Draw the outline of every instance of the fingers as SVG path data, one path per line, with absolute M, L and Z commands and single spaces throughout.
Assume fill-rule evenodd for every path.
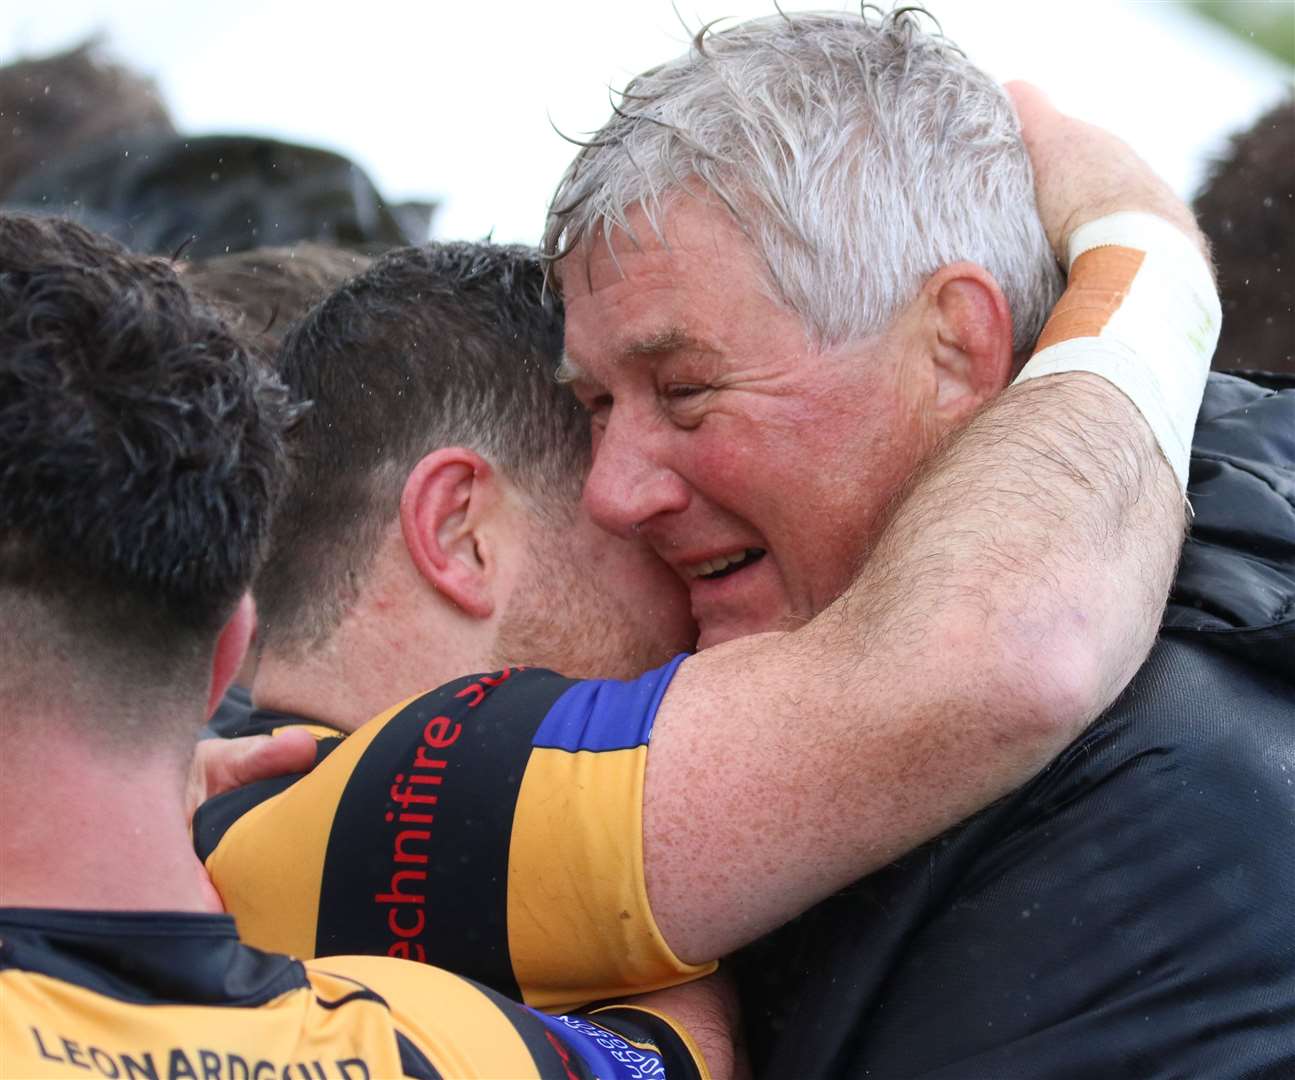
M 1028 141 L 1035 127 L 1046 119 L 1049 114 L 1057 114 L 1057 111 L 1045 93 L 1035 85 L 1022 80 L 1013 80 L 1004 85 L 1022 124 L 1022 134 Z
M 1137 211 L 1155 214 L 1180 228 L 1204 250 L 1204 242 L 1187 207 L 1134 151 L 1112 133 L 1058 111 L 1041 89 L 1018 80 L 1005 85 L 1021 122 L 1021 133 L 1034 170 L 1037 205 L 1047 236 L 1059 260 L 1066 264 L 1068 239 L 1078 227 L 1118 211 Z
M 196 751 L 195 768 L 203 799 L 208 799 L 246 784 L 287 774 L 310 771 L 315 761 L 315 739 L 302 729 L 288 729 L 274 736 L 262 735 L 225 740 L 215 739 L 201 742 Z

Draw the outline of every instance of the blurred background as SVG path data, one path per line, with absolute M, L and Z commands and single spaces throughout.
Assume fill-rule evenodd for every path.
M 573 150 L 553 129 L 577 135 L 596 129 L 609 114 L 608 87 L 621 87 L 632 74 L 683 50 L 691 31 L 713 19 L 769 14 L 771 0 L 563 0 L 548 4 L 503 0 L 490 5 L 382 0 L 334 7 L 289 0 L 224 0 L 220 5 L 141 0 L 60 0 L 48 5 L 9 3 L 0 17 L 0 63 L 66 48 L 98 35 L 105 52 L 154 79 L 179 131 L 189 134 L 232 133 L 263 135 L 338 151 L 362 165 L 388 200 L 435 202 L 430 231 L 434 237 L 536 242 L 546 202 Z M 1029 79 L 1048 91 L 1059 106 L 1113 130 L 1135 146 L 1182 195 L 1190 197 L 1227 138 L 1291 91 L 1295 60 L 1295 4 L 1290 0 L 1018 2 L 1014 0 L 929 0 L 946 34 L 995 77 Z

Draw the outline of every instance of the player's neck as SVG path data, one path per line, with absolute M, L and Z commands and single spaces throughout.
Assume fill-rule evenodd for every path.
M 399 702 L 465 675 L 491 669 L 495 624 L 467 619 L 445 602 L 418 604 L 413 595 L 400 599 L 392 589 L 383 598 L 363 594 L 329 640 L 306 655 L 285 657 L 269 647 L 261 654 L 252 690 L 254 705 L 323 722 L 350 732 Z
M 0 906 L 62 908 L 90 910 L 212 911 L 220 908 L 193 852 L 184 811 L 184 764 L 182 752 L 116 751 L 53 730 L 35 746 L 32 740 L 14 740 L 6 749 L 6 777 L 0 788 Z

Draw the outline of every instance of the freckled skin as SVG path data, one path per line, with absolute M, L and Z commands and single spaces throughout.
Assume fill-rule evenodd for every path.
M 595 522 L 622 536 L 638 531 L 688 582 L 702 648 L 760 631 L 793 628 L 816 614 L 846 588 L 869 546 L 882 510 L 931 445 L 923 410 L 920 336 L 903 316 L 875 338 L 827 351 L 816 350 L 797 315 L 771 298 L 761 264 L 726 212 L 698 199 L 681 199 L 666 213 L 664 246 L 637 211 L 629 216 L 640 243 L 614 234 L 611 253 L 601 236 L 559 266 L 566 308 L 567 356 L 580 373 L 574 388 L 594 414 L 594 463 L 584 501 Z M 715 582 L 689 578 L 686 566 L 746 548 L 764 548 L 767 557 Z

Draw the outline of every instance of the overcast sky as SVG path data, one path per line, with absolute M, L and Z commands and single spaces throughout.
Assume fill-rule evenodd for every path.
M 609 114 L 607 88 L 683 50 L 688 38 L 668 0 L 500 0 L 487 4 L 375 0 L 336 6 L 287 0 L 224 0 L 220 3 L 176 3 L 172 0 L 66 0 L 40 5 L 11 0 L 0 17 L 0 61 L 68 45 L 99 29 L 118 55 L 155 77 L 183 130 L 257 132 L 338 149 L 362 163 L 390 198 L 436 197 L 444 204 L 435 231 L 440 237 L 536 241 L 548 196 L 572 152 L 549 124 L 577 133 L 596 129 Z M 1227 133 L 1246 124 L 1291 85 L 1291 70 L 1168 2 L 929 0 L 947 35 L 995 77 L 1034 80 L 1062 107 L 1110 128 L 1131 142 L 1184 195 L 1195 190 L 1205 161 Z M 675 0 L 690 27 L 720 17 L 770 14 L 771 0 Z

